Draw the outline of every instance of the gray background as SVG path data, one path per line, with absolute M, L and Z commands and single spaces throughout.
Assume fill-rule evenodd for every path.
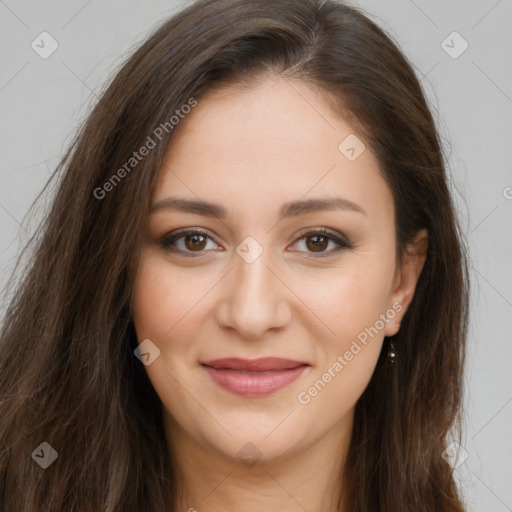
M 510 226 L 512 203 L 512 140 L 512 0 L 468 1 L 401 0 L 388 1 L 365 0 L 356 3 L 391 34 L 414 64 L 433 108 L 451 170 L 451 183 L 471 253 L 473 281 L 469 351 L 466 379 L 466 414 L 464 448 L 469 458 L 455 470 L 471 511 L 488 512 L 512 511 L 511 423 L 512 419 L 511 351 L 512 305 L 511 238 Z M 0 0 L 0 226 L 0 285 L 3 289 L 21 246 L 33 231 L 44 209 L 25 217 L 32 202 L 57 164 L 80 121 L 84 119 L 105 80 L 157 22 L 185 6 L 183 1 L 110 1 L 88 0 L 48 1 Z M 43 30 L 49 32 L 60 46 L 49 58 L 43 60 L 30 46 Z M 442 48 L 450 45 L 452 54 L 462 49 L 463 40 L 447 38 L 455 30 L 470 46 L 457 58 L 453 58 Z

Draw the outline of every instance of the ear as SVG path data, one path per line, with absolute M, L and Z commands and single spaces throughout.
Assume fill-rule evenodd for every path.
M 402 266 L 396 270 L 391 297 L 390 298 L 389 308 L 393 304 L 397 303 L 401 304 L 402 308 L 396 317 L 395 321 L 386 324 L 385 332 L 385 336 L 392 336 L 399 331 L 399 325 L 409 306 L 413 298 L 417 282 L 425 264 L 428 245 L 428 231 L 422 228 L 415 236 L 412 242 L 407 245 L 403 258 Z

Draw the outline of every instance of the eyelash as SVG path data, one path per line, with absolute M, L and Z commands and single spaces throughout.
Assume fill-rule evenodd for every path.
M 175 242 L 187 235 L 201 235 L 213 240 L 206 232 L 199 230 L 192 229 L 188 230 L 182 230 L 175 233 L 170 233 L 166 235 L 159 241 L 159 245 L 165 250 L 174 253 L 182 254 L 186 257 L 200 257 L 205 250 L 195 252 L 185 251 L 171 247 Z M 335 243 L 339 246 L 337 249 L 326 252 L 317 253 L 311 252 L 308 253 L 314 258 L 318 258 L 327 257 L 338 253 L 343 250 L 354 248 L 350 243 L 340 238 L 324 228 L 320 228 L 303 232 L 297 240 L 298 241 L 314 235 L 320 235 Z M 293 251 L 296 252 L 304 252 L 302 251 Z

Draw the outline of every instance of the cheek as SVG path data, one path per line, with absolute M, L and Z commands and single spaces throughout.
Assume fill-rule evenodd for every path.
M 179 407 L 179 401 L 187 398 L 181 395 L 179 384 L 173 377 L 177 369 L 182 373 L 190 358 L 194 359 L 194 346 L 189 342 L 196 337 L 197 324 L 194 320 L 195 307 L 207 288 L 201 285 L 198 278 L 193 278 L 193 272 L 171 270 L 168 261 L 148 249 L 141 258 L 133 294 L 132 309 L 134 325 L 139 343 L 146 339 L 151 340 L 160 350 L 159 356 L 149 365 L 144 367 L 157 393 L 168 407 Z
M 143 256 L 141 260 L 137 277 L 135 284 L 133 298 L 133 317 L 139 341 L 146 338 L 157 340 L 161 339 L 163 333 L 172 327 L 176 310 L 173 306 L 173 294 L 167 283 L 168 276 L 166 275 L 162 266 L 157 263 L 149 256 Z
M 317 340 L 319 366 L 315 374 L 315 379 L 320 379 L 311 396 L 325 388 L 330 388 L 322 393 L 322 397 L 317 403 L 336 405 L 343 403 L 347 405 L 353 404 L 362 393 L 370 380 L 380 355 L 386 325 L 394 320 L 396 310 L 388 308 L 394 265 L 393 257 L 385 258 L 383 250 L 362 254 L 350 259 L 344 267 L 328 273 L 325 279 L 316 278 L 316 287 L 313 283 L 313 275 L 308 288 L 308 304 L 317 314 L 328 328 L 328 336 L 323 336 Z
M 322 277 L 318 272 L 312 273 L 310 277 L 302 277 L 303 289 L 303 295 L 308 306 L 317 313 L 327 326 L 336 340 L 346 340 L 348 335 L 353 338 L 360 332 L 374 325 L 385 311 L 389 304 L 393 271 L 393 262 L 382 259 L 371 258 L 366 255 L 349 262 L 346 266 L 331 270 Z
M 188 316 L 204 295 L 206 290 L 211 286 L 212 277 L 202 273 L 196 269 L 171 270 L 168 262 L 160 256 L 150 252 L 142 257 L 134 289 L 133 300 L 133 317 L 139 341 L 146 338 L 158 340 L 160 344 L 170 337 L 174 339 L 187 339 L 183 331 L 190 324 Z
M 312 307 L 330 331 L 330 336 L 318 336 L 316 341 L 318 365 L 311 377 L 297 396 L 297 400 L 305 409 L 305 414 L 323 416 L 326 421 L 336 422 L 346 414 L 355 404 L 364 391 L 371 379 L 381 352 L 385 326 L 387 322 L 393 321 L 395 310 L 387 311 L 390 278 L 384 265 L 380 267 L 376 265 L 372 270 L 362 271 L 356 266 L 343 272 L 332 273 L 323 293 L 316 292 L 310 296 Z

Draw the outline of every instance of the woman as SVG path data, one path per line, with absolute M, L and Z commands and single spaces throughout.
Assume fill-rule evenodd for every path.
M 467 318 L 468 278 L 464 253 L 434 121 L 412 68 L 388 36 L 357 9 L 327 0 L 199 0 L 160 26 L 118 71 L 59 166 L 61 179 L 50 213 L 39 230 L 34 255 L 6 315 L 1 336 L 1 415 L 0 502 L 4 510 L 29 511 L 222 510 L 463 511 L 446 450 L 459 424 Z

